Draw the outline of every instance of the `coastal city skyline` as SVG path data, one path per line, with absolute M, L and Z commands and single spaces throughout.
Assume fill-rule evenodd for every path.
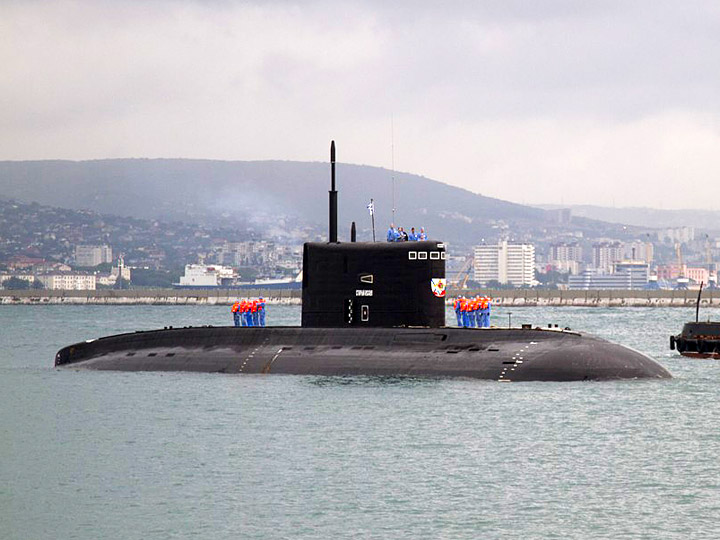
M 342 162 L 371 165 L 415 173 L 481 194 L 524 204 L 627 206 L 720 209 L 719 117 L 716 99 L 720 84 L 711 67 L 717 64 L 720 12 L 713 2 L 645 4 L 610 2 L 602 5 L 556 1 L 534 5 L 518 2 L 455 3 L 442 9 L 424 3 L 385 4 L 381 2 L 183 2 L 5 2 L 0 8 L 5 38 L 0 49 L 6 83 L 0 87 L 0 160 L 70 159 L 77 160 L 124 157 L 174 157 L 240 160 L 325 161 L 327 140 L 342 141 Z

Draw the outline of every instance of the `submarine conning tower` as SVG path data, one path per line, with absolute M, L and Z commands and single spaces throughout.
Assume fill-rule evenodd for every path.
M 303 255 L 302 327 L 340 327 L 357 326 L 390 327 L 407 326 L 440 327 L 445 325 L 444 285 L 445 271 L 445 247 L 443 243 L 431 241 L 404 242 L 305 243 Z
M 343 243 L 337 241 L 337 194 L 335 182 L 335 147 L 334 140 L 331 144 L 331 189 L 329 193 L 329 242 L 305 243 L 303 251 L 302 327 L 426 327 L 437 328 L 445 325 L 445 243 L 434 241 L 385 242 L 353 242 Z

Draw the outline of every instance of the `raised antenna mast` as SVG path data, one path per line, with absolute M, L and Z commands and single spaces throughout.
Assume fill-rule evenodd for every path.
M 333 243 L 337 243 L 337 194 L 335 180 L 335 145 L 334 140 L 331 143 L 330 151 L 331 171 L 331 189 L 329 192 L 329 242 Z
M 395 224 L 395 213 L 396 209 L 395 202 L 395 188 L 394 165 L 394 118 L 391 113 L 391 174 L 392 196 L 392 223 Z

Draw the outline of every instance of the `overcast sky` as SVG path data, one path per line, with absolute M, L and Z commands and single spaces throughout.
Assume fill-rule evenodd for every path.
M 330 138 L 337 140 L 339 161 L 391 168 L 393 138 L 395 168 L 503 199 L 524 203 L 590 204 L 671 208 L 720 208 L 720 1 L 513 0 L 428 2 L 156 1 L 1 1 L 0 14 L 0 160 L 178 157 L 238 160 L 277 159 L 326 162 Z

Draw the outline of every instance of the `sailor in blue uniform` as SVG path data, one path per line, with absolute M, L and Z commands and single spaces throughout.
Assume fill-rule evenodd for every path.
M 485 326 L 483 327 L 489 328 L 490 326 L 490 319 L 492 302 L 492 298 L 488 297 L 486 297 L 486 303 L 484 320 Z
M 388 228 L 387 237 L 387 241 L 389 242 L 393 242 L 397 241 L 398 232 L 397 231 L 394 226 L 394 224 L 391 224 L 389 230 Z
M 259 326 L 265 327 L 266 308 L 266 304 L 264 298 L 260 297 L 258 301 L 258 314 Z
M 421 227 L 420 232 L 418 236 L 418 239 L 421 241 L 426 241 L 427 239 L 427 235 L 425 232 L 424 228 Z

